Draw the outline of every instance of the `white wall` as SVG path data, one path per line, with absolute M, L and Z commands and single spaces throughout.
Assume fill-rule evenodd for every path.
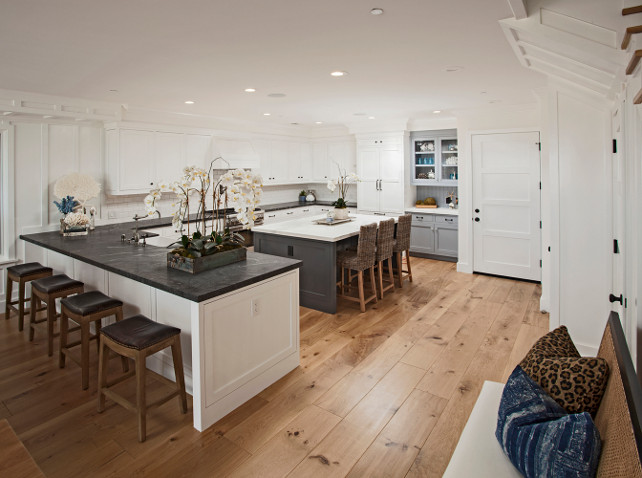
M 610 128 L 609 104 L 605 99 L 553 84 L 548 91 L 549 102 L 548 109 L 550 170 L 551 196 L 551 295 L 550 328 L 566 324 L 580 353 L 596 354 L 610 309 L 608 298 L 612 276 L 611 265 L 612 237 L 610 213 L 611 205 Z

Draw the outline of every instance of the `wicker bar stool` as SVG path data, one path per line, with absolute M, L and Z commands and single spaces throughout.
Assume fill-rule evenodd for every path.
M 391 219 L 380 222 L 377 234 L 376 247 L 376 255 L 375 259 L 377 271 L 377 276 L 379 288 L 379 298 L 383 299 L 385 290 L 394 289 L 394 282 L 392 262 L 394 242 L 395 219 Z M 389 283 L 385 288 L 383 284 L 383 264 L 386 260 L 389 277 Z
M 114 315 L 117 322 L 123 319 L 123 302 L 108 296 L 98 291 L 91 291 L 65 298 L 61 301 L 59 352 L 59 367 L 64 369 L 66 355 L 80 365 L 82 370 L 82 389 L 87 390 L 89 381 L 89 341 L 96 339 L 99 351 L 99 336 L 101 328 L 101 319 Z M 80 340 L 68 343 L 68 320 L 72 320 L 79 325 L 81 335 Z M 81 346 L 81 360 L 76 359 L 69 351 L 79 345 Z M 129 371 L 127 358 L 123 357 L 123 371 Z M 95 335 L 90 335 L 90 326 L 91 322 L 95 322 Z
M 54 323 L 58 316 L 56 311 L 55 300 L 61 298 L 84 292 L 84 283 L 73 279 L 64 274 L 58 274 L 52 276 L 39 279 L 32 281 L 32 302 L 30 310 L 30 321 L 29 340 L 33 341 L 36 326 L 41 323 L 46 322 L 48 335 L 48 355 L 53 356 L 53 339 L 58 334 L 54 334 Z M 45 319 L 36 319 L 36 312 L 41 306 L 42 301 L 46 304 L 47 315 Z
M 337 259 L 338 266 L 341 272 L 341 278 L 339 283 L 337 284 L 340 288 L 340 296 L 348 300 L 359 302 L 360 306 L 361 312 L 365 312 L 365 304 L 373 300 L 377 303 L 377 296 L 374 270 L 375 260 L 377 223 L 361 226 L 358 241 L 357 251 L 344 251 L 339 253 Z M 357 271 L 359 297 L 356 297 L 346 294 L 346 290 L 354 277 L 350 271 Z M 373 294 L 365 298 L 364 287 L 364 279 L 363 275 L 365 270 L 369 270 Z M 348 283 L 345 282 L 345 271 L 348 270 Z
M 397 229 L 393 249 L 397 270 L 397 275 L 399 282 L 399 288 L 403 288 L 403 281 L 407 279 L 412 283 L 412 274 L 409 251 L 410 245 L 410 239 L 412 215 L 410 214 L 406 214 L 398 217 Z M 405 255 L 407 270 L 403 270 L 403 255 L 405 252 Z
M 104 411 L 106 396 L 127 409 L 136 413 L 138 417 L 138 438 L 141 443 L 146 440 L 146 414 L 148 409 L 162 404 L 178 395 L 181 413 L 187 413 L 187 405 L 180 340 L 180 329 L 155 322 L 141 315 L 137 315 L 104 327 L 101 331 L 98 378 L 98 412 Z M 171 346 L 176 380 L 176 390 L 170 394 L 150 404 L 146 402 L 145 380 L 146 370 L 146 357 Z M 135 360 L 135 369 L 108 384 L 107 377 L 107 370 L 108 354 L 110 349 L 122 356 L 131 358 Z M 136 405 L 113 391 L 111 387 L 134 375 L 136 375 L 137 382 Z
M 44 266 L 37 262 L 32 262 L 9 267 L 7 269 L 7 277 L 5 293 L 5 319 L 9 320 L 11 311 L 15 311 L 18 315 L 18 327 L 21 332 L 24 327 L 24 319 L 25 313 L 30 312 L 29 308 L 26 311 L 24 306 L 27 301 L 31 302 L 31 297 L 25 299 L 25 289 L 28 282 L 42 278 L 51 276 L 53 273 L 52 268 Z M 18 284 L 18 300 L 12 301 L 12 291 L 14 282 Z M 14 306 L 18 303 L 18 307 Z

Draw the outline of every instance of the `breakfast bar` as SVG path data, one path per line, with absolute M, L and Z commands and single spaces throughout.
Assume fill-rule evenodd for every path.
M 27 261 L 37 261 L 84 283 L 86 290 L 98 290 L 124 302 L 124 317 L 140 313 L 155 321 L 180 328 L 186 386 L 193 397 L 194 428 L 202 431 L 299 365 L 299 331 L 298 270 L 301 264 L 298 260 L 248 251 L 247 260 L 194 275 L 166 267 L 167 248 L 135 245 L 120 240 L 124 225 L 100 226 L 86 236 L 64 237 L 57 232 L 47 232 L 20 236 L 26 243 L 25 254 Z M 147 367 L 174 381 L 173 363 L 169 351 L 157 353 L 148 360 Z
M 254 228 L 254 249 L 258 252 L 303 260 L 300 272 L 300 302 L 302 306 L 329 313 L 336 313 L 337 305 L 336 284 L 338 276 L 336 263 L 337 252 L 352 246 L 356 248 L 360 227 L 367 224 L 377 223 L 390 218 L 386 216 L 354 214 L 350 221 L 336 224 L 332 222 L 324 223 L 325 216 L 310 217 L 283 222 L 273 225 L 263 225 Z

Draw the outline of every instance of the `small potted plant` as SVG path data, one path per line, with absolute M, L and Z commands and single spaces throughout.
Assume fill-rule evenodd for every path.
M 350 184 L 353 182 L 358 182 L 359 180 L 358 176 L 354 173 L 347 173 L 345 169 L 342 170 L 337 164 L 339 171 L 339 175 L 337 180 L 329 180 L 327 184 L 328 189 L 333 193 L 338 186 L 339 190 L 339 198 L 332 204 L 334 207 L 334 219 L 347 219 L 348 215 L 346 199 Z
M 307 194 L 305 190 L 301 190 L 299 194 L 299 202 L 306 202 L 306 198 Z

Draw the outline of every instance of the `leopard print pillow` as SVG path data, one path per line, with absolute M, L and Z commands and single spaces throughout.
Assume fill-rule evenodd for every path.
M 581 356 L 577 350 L 565 326 L 560 326 L 542 337 L 536 342 L 521 362 L 520 365 L 527 374 L 531 375 L 530 370 L 535 363 L 540 361 L 542 357 L 579 357 Z
M 530 370 L 526 373 L 537 383 L 561 406 L 570 413 L 580 413 L 585 411 L 594 416 L 598 408 L 606 387 L 609 369 L 607 363 L 604 359 L 595 357 L 568 357 L 546 358 L 540 356 L 540 361 L 533 360 L 530 364 Z

